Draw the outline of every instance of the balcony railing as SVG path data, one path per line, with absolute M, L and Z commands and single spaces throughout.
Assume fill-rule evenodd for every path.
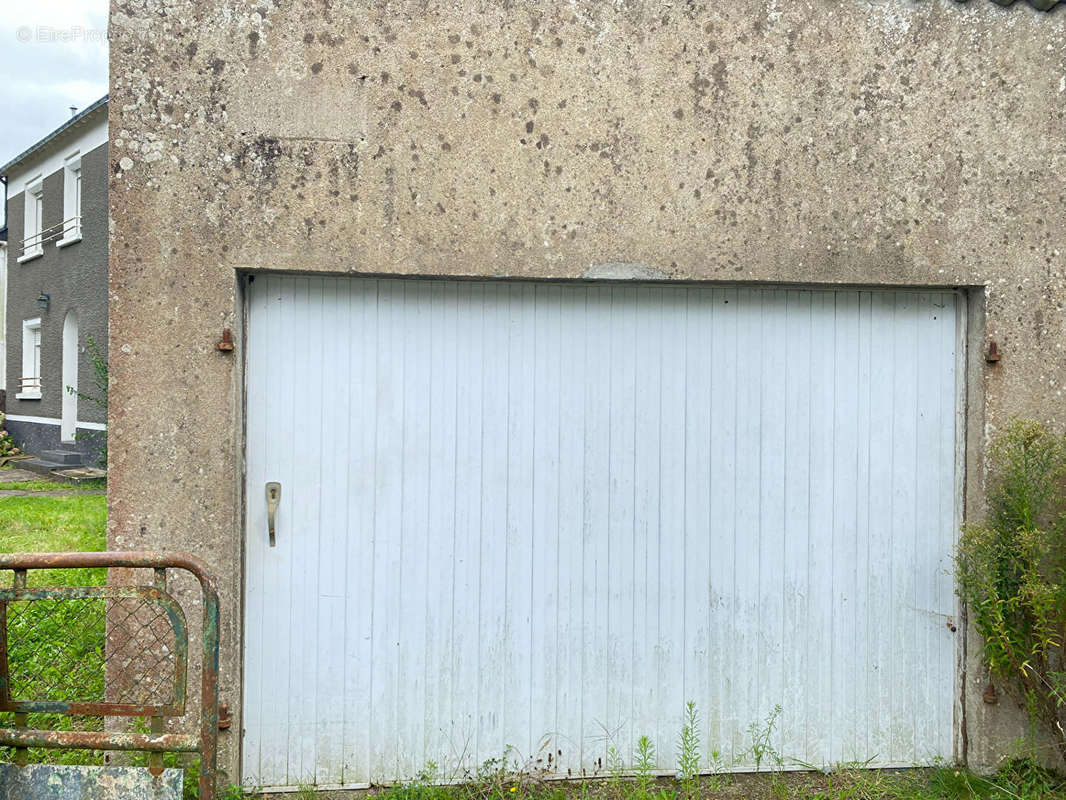
M 41 393 L 41 377 L 23 377 L 18 380 L 20 388 L 18 394 L 21 395 L 34 395 L 39 396 Z
M 81 225 L 81 215 L 76 215 L 24 238 L 21 242 L 22 250 L 21 257 L 43 254 L 43 245 L 49 242 L 56 241 L 60 243 L 67 238 L 74 238 L 80 235 Z

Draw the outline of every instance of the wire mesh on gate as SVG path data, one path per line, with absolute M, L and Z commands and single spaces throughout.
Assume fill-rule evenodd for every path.
M 163 608 L 146 597 L 48 599 L 6 602 L 9 659 L 8 696 L 14 700 L 166 706 L 175 703 L 176 658 L 178 651 L 175 632 Z

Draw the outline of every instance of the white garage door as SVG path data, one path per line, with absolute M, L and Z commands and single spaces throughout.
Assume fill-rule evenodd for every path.
M 956 524 L 956 294 L 941 293 L 354 279 L 260 276 L 249 287 L 247 374 L 247 529 L 243 776 L 248 785 L 356 784 L 411 777 L 432 764 L 449 779 L 501 755 L 575 775 L 603 770 L 610 747 L 628 760 L 641 734 L 654 740 L 661 769 L 671 770 L 685 702 L 697 703 L 706 757 L 713 748 L 735 766 L 750 765 L 748 726 L 781 706 L 772 741 L 787 762 L 907 765 L 952 755 L 954 674 L 952 549 Z M 281 483 L 275 547 L 269 547 L 264 484 Z

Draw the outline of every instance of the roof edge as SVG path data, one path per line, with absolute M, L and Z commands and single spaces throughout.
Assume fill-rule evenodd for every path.
M 73 116 L 68 120 L 5 164 L 0 167 L 0 175 L 7 175 L 11 168 L 41 149 L 95 112 L 100 108 L 107 105 L 110 96 L 106 94 L 104 96 Z

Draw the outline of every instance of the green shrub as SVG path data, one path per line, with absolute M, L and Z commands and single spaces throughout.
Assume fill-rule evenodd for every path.
M 1032 728 L 1043 727 L 1052 735 L 1062 757 L 1066 759 L 1066 736 L 1059 717 L 1066 699 L 1066 672 L 1064 662 L 1064 629 L 1066 621 L 1066 498 L 1062 481 L 1066 475 L 1066 443 L 1036 421 L 1014 421 L 996 442 L 991 451 L 992 474 L 988 498 L 988 517 L 984 523 L 964 525 L 957 556 L 958 590 L 983 641 L 983 655 L 992 675 L 1018 694 L 1027 708 Z
M 0 457 L 19 455 L 21 451 L 12 440 L 8 431 L 2 429 L 4 423 L 5 417 L 4 413 L 0 413 Z

